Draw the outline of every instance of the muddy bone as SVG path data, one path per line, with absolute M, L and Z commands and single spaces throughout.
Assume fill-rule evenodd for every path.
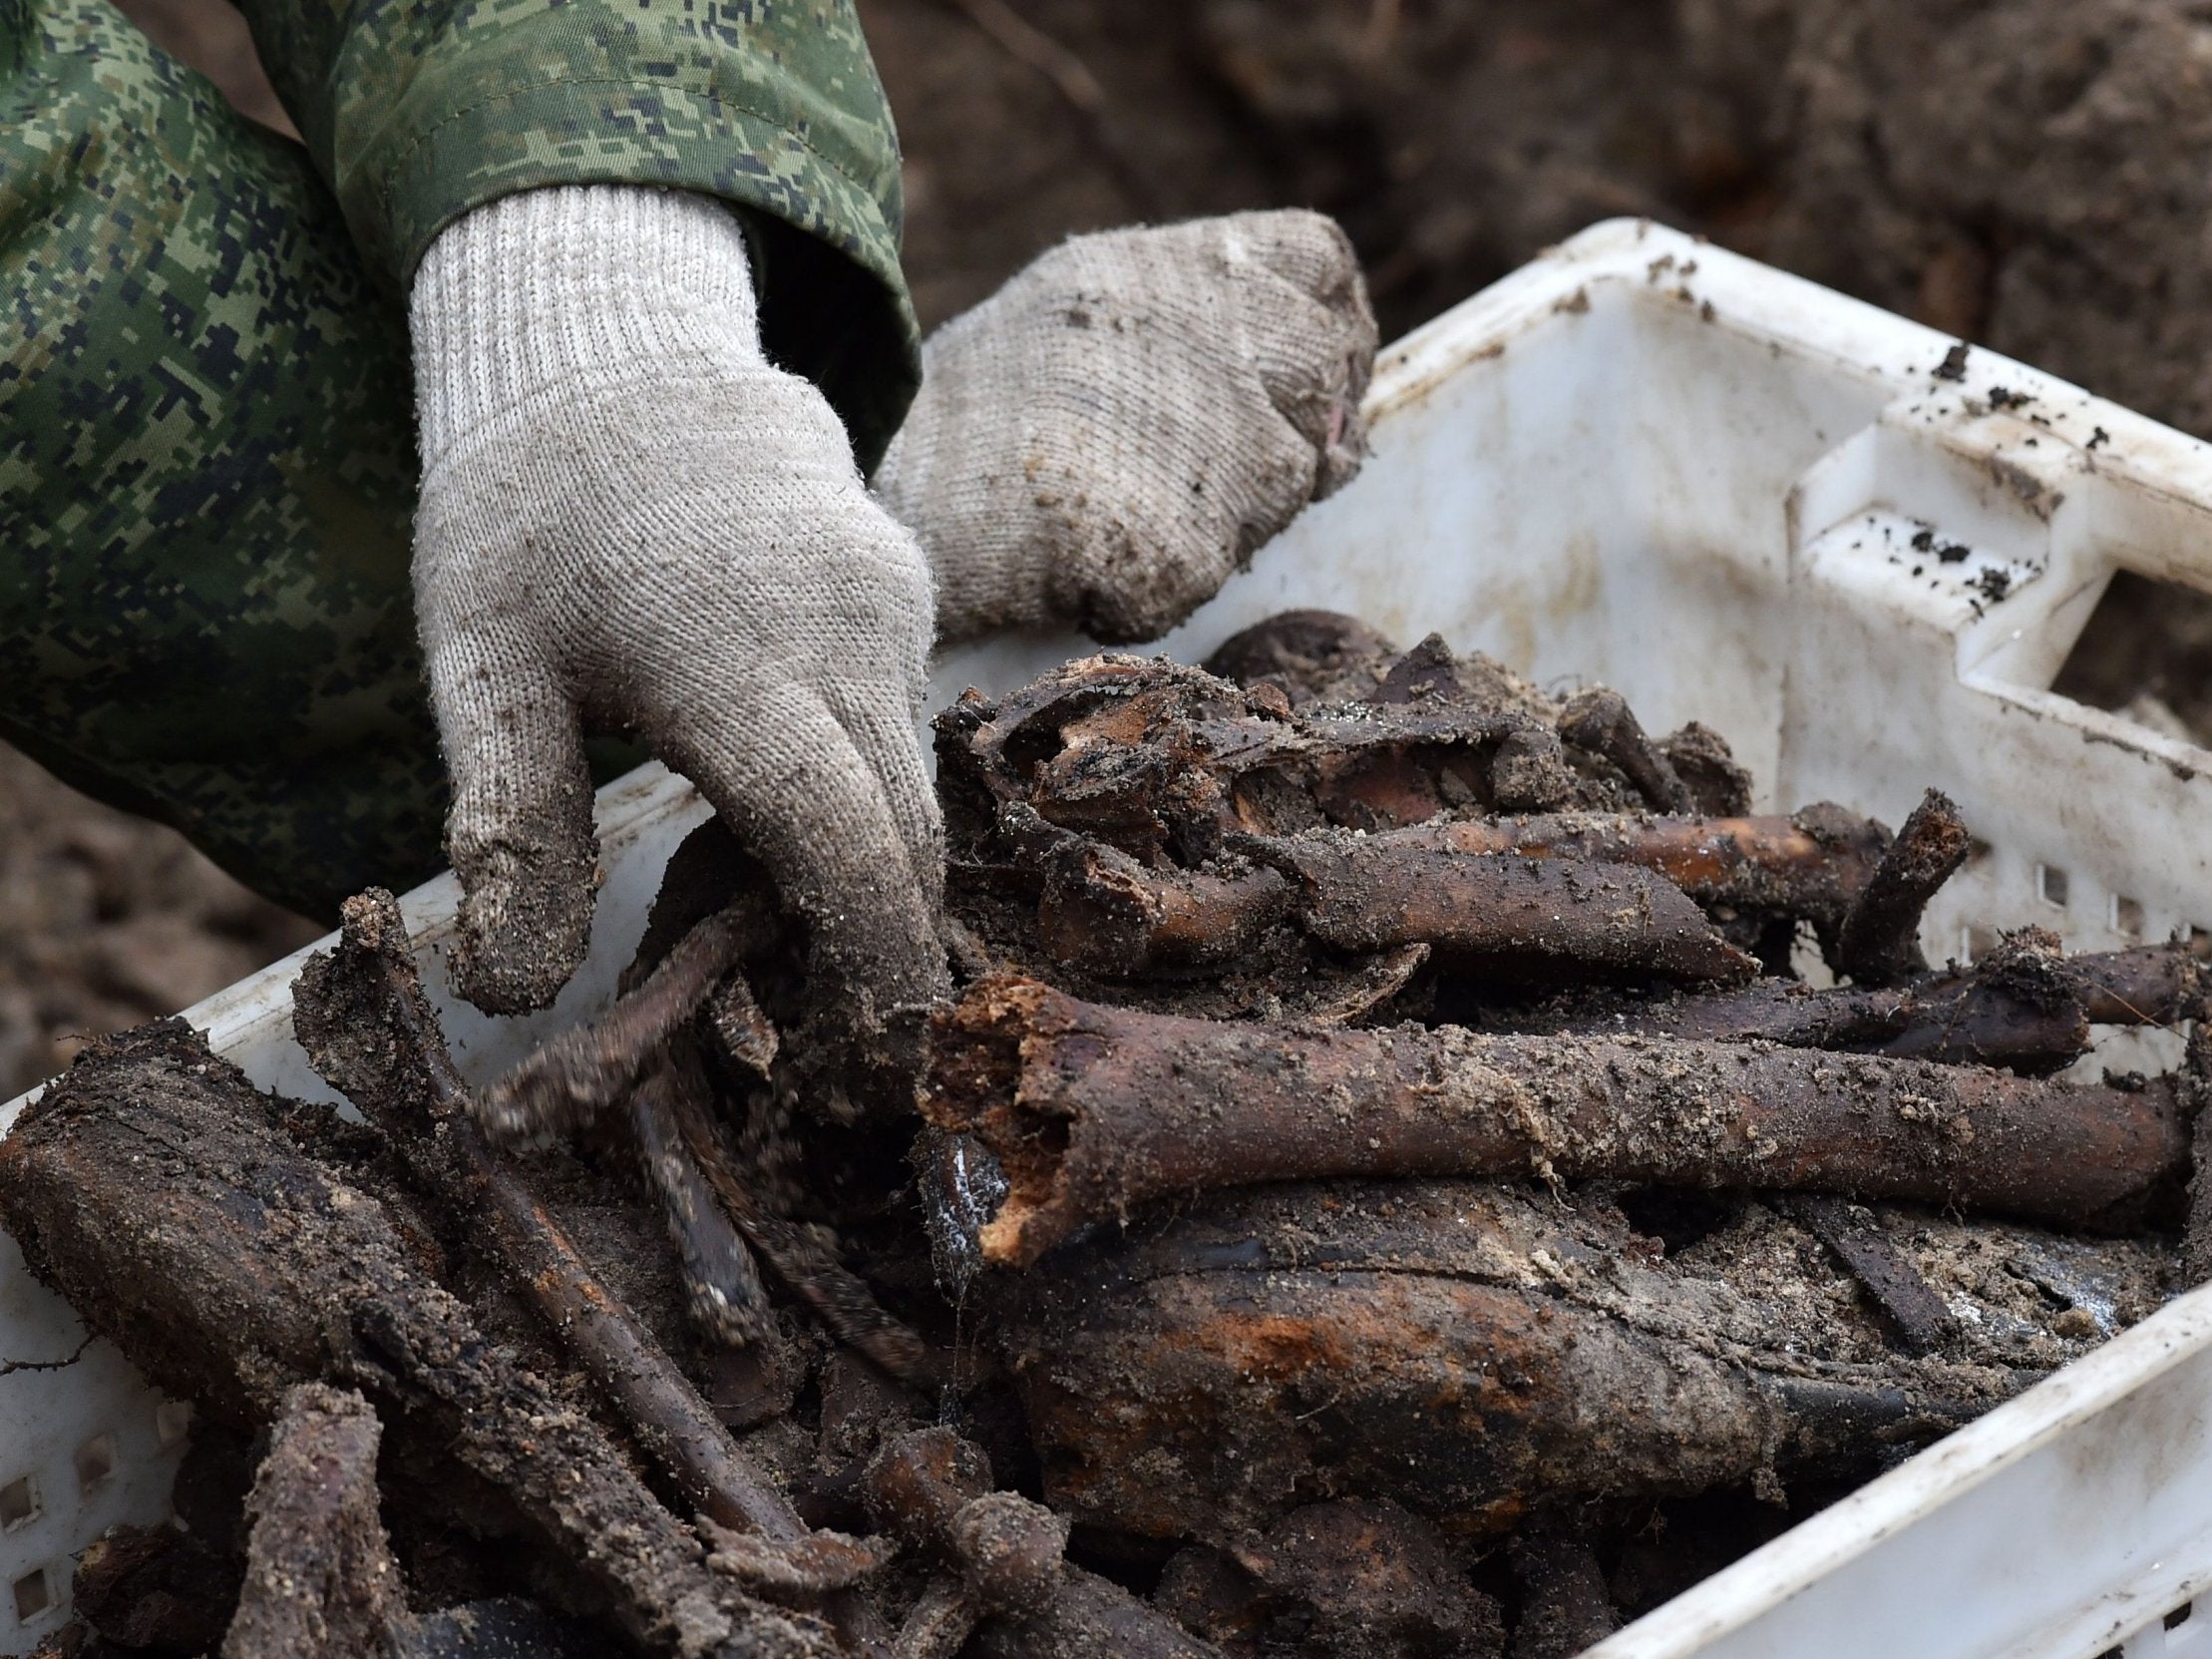
M 1231 1538 L 1316 1498 L 1390 1499 L 1462 1537 L 1482 1538 L 1612 1499 L 1863 1468 L 1886 1449 L 1919 1445 L 2016 1392 L 2037 1374 L 1981 1354 L 1958 1360 L 1912 1359 L 1890 1350 L 1841 1271 L 1686 1271 L 1638 1242 L 1619 1214 L 1601 1201 L 1479 1181 L 1298 1183 L 1226 1194 L 1129 1235 L 1100 1232 L 1020 1275 L 999 1275 L 1003 1346 L 1042 1456 L 1046 1500 L 1075 1519 L 1147 1537 Z M 1786 1224 L 1769 1216 L 1739 1228 L 1743 1256 Z
M 380 1518 L 375 1462 L 382 1432 L 373 1410 L 360 1394 L 304 1383 L 287 1392 L 249 1502 L 252 1523 L 243 1590 L 221 1650 L 222 1659 L 344 1659 L 404 1646 L 413 1634 L 403 1595 L 403 1582 Z
M 601 1019 L 571 1028 L 533 1052 L 470 1101 L 475 1117 L 497 1141 L 520 1142 L 583 1125 L 622 1100 L 658 1064 L 670 1038 L 704 1007 L 717 984 L 734 971 L 749 938 L 766 930 L 765 906 L 755 903 L 722 908 L 697 923 L 637 986 L 625 992 Z
M 629 1309 L 608 1290 L 515 1169 L 498 1158 L 469 1111 L 469 1094 L 451 1060 L 407 949 L 404 925 L 391 895 L 375 889 L 345 904 L 339 948 L 310 960 L 294 990 L 294 1027 L 316 1069 L 391 1137 L 424 1189 L 480 1225 L 480 1237 L 561 1345 L 589 1374 L 632 1436 L 677 1477 L 689 1497 L 714 1519 L 777 1539 L 798 1539 L 807 1529 L 773 1481 L 742 1452 L 703 1400 Z
M 1154 870 L 1112 847 L 1069 835 L 1038 856 L 1047 873 L 1038 911 L 1040 940 L 1057 961 L 1124 979 L 1225 968 L 1257 947 L 1270 929 L 1286 921 L 1328 947 L 1362 954 L 1424 944 L 1456 974 L 1509 977 L 1530 973 L 1728 984 L 1750 980 L 1758 963 L 1726 941 L 1693 902 L 1661 877 L 1635 866 L 1500 854 L 1462 854 L 1432 841 L 1323 833 L 1289 840 L 1239 838 L 1227 872 Z
M 296 1149 L 264 1097 L 179 1024 L 151 1027 L 96 1051 L 26 1113 L 0 1151 L 0 1210 L 36 1272 L 71 1300 L 95 1330 L 118 1338 L 161 1385 L 244 1423 L 281 1418 L 292 1386 L 316 1381 L 359 1390 L 415 1435 L 506 1494 L 551 1552 L 605 1600 L 613 1625 L 641 1650 L 670 1655 L 829 1653 L 827 1633 L 759 1606 L 706 1571 L 696 1539 L 665 1509 L 600 1430 L 480 1333 L 464 1308 L 425 1272 L 419 1253 L 378 1200 Z
M 1578 1032 L 1720 1040 L 1750 1040 L 1970 1064 L 2006 1066 L 2027 1075 L 2063 1068 L 2089 1048 L 2095 1026 L 2166 1026 L 2193 1019 L 2201 996 L 2202 967 L 2186 947 L 2168 945 L 2065 957 L 2054 936 L 2028 928 L 2015 932 L 1969 970 L 1927 975 L 1890 988 L 1817 990 L 1799 981 L 1770 980 L 1734 991 L 1653 998 L 1588 997 L 1501 1016 L 1497 1027 L 1523 1033 Z
M 731 1348 L 743 1348 L 763 1338 L 773 1319 L 752 1253 L 685 1144 L 684 1121 L 704 1083 L 695 1077 L 696 1063 L 687 1053 L 650 1072 L 630 1093 L 627 1111 L 643 1172 L 661 1204 L 663 1218 L 679 1256 L 689 1312 L 696 1327 L 711 1340 Z
M 1694 810 L 1694 797 L 1666 756 L 1653 744 L 1625 699 L 1616 691 L 1601 687 L 1585 691 L 1572 698 L 1562 712 L 1559 729 L 1564 739 L 1608 759 L 1619 768 L 1656 811 L 1672 814 L 1686 814 Z
M 943 1428 L 913 1432 L 884 1448 L 867 1470 L 868 1504 L 879 1523 L 932 1554 L 954 1575 L 940 1594 L 925 1598 L 902 1635 L 902 1652 L 952 1654 L 970 1629 L 977 1632 L 978 1652 L 1009 1658 L 1048 1654 L 1057 1659 L 1221 1659 L 1216 1647 L 1191 1635 L 1117 1585 L 1064 1560 L 1068 1523 L 1046 1507 L 1011 1491 L 994 1490 L 989 1460 L 981 1451 Z
M 1756 972 L 1756 962 L 1723 939 L 1700 908 L 1802 919 L 1832 937 L 1880 869 L 1885 845 L 1878 825 L 1824 806 L 1790 817 L 1719 819 L 1577 814 L 1438 822 L 1367 835 L 1320 829 L 1292 837 L 1233 835 L 1202 870 L 1151 864 L 1097 839 L 1057 830 L 1025 803 L 1012 803 L 999 820 L 1016 858 L 1040 874 L 1039 938 L 1057 961 L 1122 979 L 1209 971 L 1235 962 L 1286 923 L 1330 947 L 1358 951 L 1427 942 L 1460 973 L 1498 976 L 1551 966 L 1602 976 L 1740 983 Z
M 1572 801 L 1575 783 L 1555 729 L 1525 710 L 1452 700 L 1293 711 L 1282 691 L 1263 683 L 1251 691 L 1201 671 L 1159 661 L 1107 655 L 1072 664 L 995 703 L 971 693 L 938 720 L 940 768 L 952 793 L 987 814 L 1019 801 L 1051 823 L 1095 837 L 1151 864 L 1167 856 L 1198 863 L 1229 833 L 1288 833 L 1328 824 L 1375 830 L 1417 823 L 1461 804 L 1534 811 Z
M 1082 1002 L 1031 980 L 997 979 L 978 985 L 936 1023 L 923 1111 L 942 1130 L 973 1135 L 998 1158 L 1011 1190 L 980 1238 L 987 1260 L 1024 1265 L 1094 1222 L 1124 1218 L 1148 1200 L 1258 1182 L 1342 1176 L 1467 1174 L 1611 1177 L 1704 1187 L 1795 1188 L 1924 1201 L 2098 1227 L 2126 1227 L 2173 1210 L 2189 1170 L 2185 1128 L 2170 1088 L 2070 1085 L 1913 1061 L 1732 1043 L 1590 1037 L 1484 1037 L 1456 1029 L 1302 1030 L 1184 1019 Z
M 1925 905 L 1968 857 L 1972 838 L 1954 803 L 1940 791 L 1930 790 L 1906 821 L 1871 878 L 1844 916 L 1838 931 L 1837 967 L 1864 985 L 1883 985 L 1927 969 L 1917 938 Z
M 1331 825 L 1374 832 L 1425 824 L 1444 814 L 1586 812 L 1603 821 L 1661 797 L 1666 812 L 1685 812 L 1698 799 L 1677 770 L 1677 760 L 1705 775 L 1728 770 L 1724 746 L 1700 727 L 1653 745 L 1615 693 L 1591 693 L 1563 707 L 1481 657 L 1456 659 L 1431 640 L 1364 683 L 1351 702 L 1291 704 L 1267 678 L 1247 687 L 1162 660 L 1108 655 L 1071 663 L 996 701 L 971 692 L 938 720 L 938 750 L 948 808 L 982 806 L 985 818 L 1018 801 L 1051 823 L 1110 844 L 1148 864 L 1199 864 L 1227 833 L 1289 835 Z M 1822 865 L 1836 864 L 1829 883 L 1810 888 L 1834 923 L 1870 875 L 1889 837 L 1841 808 L 1817 807 L 1797 822 L 1798 839 L 1754 819 L 1723 829 L 1753 843 L 1731 850 L 1708 824 L 1662 832 L 1683 884 L 1724 882 L 1746 861 L 1765 870 L 1764 901 L 1780 905 Z M 1490 841 L 1488 852 L 1545 844 L 1614 862 L 1645 862 L 1589 847 L 1567 847 L 1540 825 L 1533 834 Z M 1567 745 L 1607 761 L 1615 783 L 1583 777 L 1567 764 Z
M 1696 904 L 1660 874 L 1627 863 L 1460 851 L 1434 836 L 1316 836 L 1267 844 L 1248 843 L 1254 854 L 1295 874 L 1301 900 L 1298 920 L 1308 934 L 1333 948 L 1364 953 L 1416 944 L 1429 944 L 1439 962 L 1460 973 L 1511 977 L 1543 969 L 1596 979 L 1626 978 L 1740 984 L 1756 975 L 1758 962 L 1723 939 Z
M 1877 823 L 1832 805 L 1820 804 L 1787 816 L 1716 818 L 1575 813 L 1424 824 L 1378 840 L 1463 854 L 1503 854 L 1630 865 L 1659 874 L 1701 904 L 1796 917 L 1822 928 L 1839 926 L 1880 865 L 1889 840 Z

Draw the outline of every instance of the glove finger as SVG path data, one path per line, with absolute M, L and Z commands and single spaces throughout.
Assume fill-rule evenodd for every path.
M 1327 216 L 1297 209 L 1237 214 L 1219 222 L 1225 255 L 1263 266 L 1276 280 L 1249 281 L 1239 289 L 1253 360 L 1272 401 L 1312 446 L 1319 462 L 1311 498 L 1327 497 L 1355 475 L 1365 453 L 1365 427 L 1360 411 L 1379 337 L 1355 253 L 1341 228 Z
M 1240 569 L 1250 564 L 1256 551 L 1285 529 L 1310 502 L 1322 494 L 1323 452 L 1312 434 L 1280 407 L 1261 411 L 1240 438 L 1247 452 L 1255 458 L 1249 473 L 1252 485 L 1235 504 L 1234 563 Z
M 828 698 L 832 710 L 878 779 L 926 906 L 932 913 L 941 906 L 944 860 L 942 820 L 928 776 L 918 729 L 919 707 L 909 700 L 863 687 L 834 691 Z
M 502 652 L 500 642 L 474 630 L 464 639 L 430 642 L 430 680 L 454 795 L 447 826 L 447 852 L 464 890 L 451 971 L 463 996 L 490 1013 L 522 1013 L 548 1006 L 583 960 L 595 901 L 596 850 L 590 779 L 575 708 L 551 668 L 526 647 Z
M 1230 257 L 1257 262 L 1328 309 L 1354 321 L 1363 320 L 1368 333 L 1373 333 L 1374 323 L 1359 260 L 1347 234 L 1332 217 L 1312 210 L 1292 208 L 1238 212 L 1210 222 L 1218 225 L 1222 248 Z
M 1311 499 L 1323 499 L 1354 477 L 1366 453 L 1366 427 L 1359 408 L 1375 352 L 1371 326 L 1324 306 L 1278 279 L 1267 278 L 1248 289 L 1246 330 L 1251 361 L 1271 403 L 1299 434 L 1316 458 Z
M 927 887 L 895 814 L 884 782 L 820 695 L 805 686 L 788 685 L 742 705 L 691 705 L 654 746 L 706 794 L 749 850 L 767 866 L 785 903 L 799 912 L 809 928 L 818 1003 L 839 1009 L 865 1039 L 880 1037 L 899 1013 L 931 1006 L 944 989 L 945 972 L 926 898 Z

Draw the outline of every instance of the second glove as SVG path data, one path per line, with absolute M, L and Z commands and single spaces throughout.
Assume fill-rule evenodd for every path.
M 939 581 L 939 643 L 958 642 L 996 627 L 1072 624 L 1109 643 L 1155 638 L 1181 621 L 1308 503 L 1348 481 L 1363 454 L 1358 409 L 1376 346 L 1375 325 L 1350 243 L 1333 221 L 1313 212 L 1283 209 L 1076 237 L 1043 255 L 983 303 L 942 326 L 924 344 L 924 386 L 873 482 L 880 500 L 920 537 Z

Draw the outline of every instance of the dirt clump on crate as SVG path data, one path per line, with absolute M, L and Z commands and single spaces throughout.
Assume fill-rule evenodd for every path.
M 817 1028 L 796 925 L 718 826 L 679 848 L 615 1005 L 478 1088 L 455 1070 L 388 894 L 362 894 L 294 989 L 298 1037 L 362 1119 L 260 1093 L 178 1021 L 93 1043 L 0 1147 L 0 1213 L 36 1272 L 199 1418 L 178 1501 L 191 1528 L 121 1530 L 87 1556 L 68 1653 L 282 1653 L 1301 1656 L 1336 1659 L 1569 1654 L 2144 1317 L 2180 1286 L 2212 1234 L 2192 1194 L 2205 1039 L 2170 1076 L 2095 1073 L 2101 1033 L 2197 1021 L 2202 969 L 2181 945 L 2071 958 L 2031 929 L 1971 965 L 1922 960 L 1920 911 L 1961 861 L 1968 820 L 1937 791 L 1896 831 L 1829 802 L 1754 816 L 1749 779 L 1710 729 L 1653 734 L 1605 687 L 1560 698 L 1434 637 L 1403 651 L 1352 619 L 1292 612 L 1238 635 L 1203 666 L 1108 654 L 951 707 L 936 725 L 956 995 L 935 1017 L 913 1115 L 865 1105 L 801 1035 Z

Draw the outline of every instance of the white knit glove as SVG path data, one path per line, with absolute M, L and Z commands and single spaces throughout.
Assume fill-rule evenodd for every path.
M 916 730 L 931 627 L 930 574 L 913 539 L 867 495 L 839 420 L 815 388 L 764 360 L 744 237 L 733 215 L 711 199 L 640 188 L 584 186 L 517 194 L 470 212 L 435 239 L 412 286 L 411 318 L 424 466 L 413 569 L 421 633 L 454 792 L 447 847 L 464 889 L 455 974 L 471 1000 L 498 1012 L 544 1007 L 581 960 L 594 896 L 595 846 L 579 719 L 633 732 L 701 788 L 806 921 L 823 989 L 851 995 L 839 1013 L 864 1035 L 936 995 L 944 972 L 931 923 L 941 884 L 940 829 Z
M 1376 348 L 1376 329 L 1352 247 L 1331 218 L 1284 209 L 1076 237 L 1041 256 L 987 300 L 939 328 L 924 344 L 924 387 L 873 481 L 880 500 L 920 537 L 937 577 L 939 642 L 951 643 L 997 627 L 1069 623 L 1109 643 L 1156 638 L 1185 618 L 1304 506 L 1350 479 L 1364 451 L 1358 408 Z

